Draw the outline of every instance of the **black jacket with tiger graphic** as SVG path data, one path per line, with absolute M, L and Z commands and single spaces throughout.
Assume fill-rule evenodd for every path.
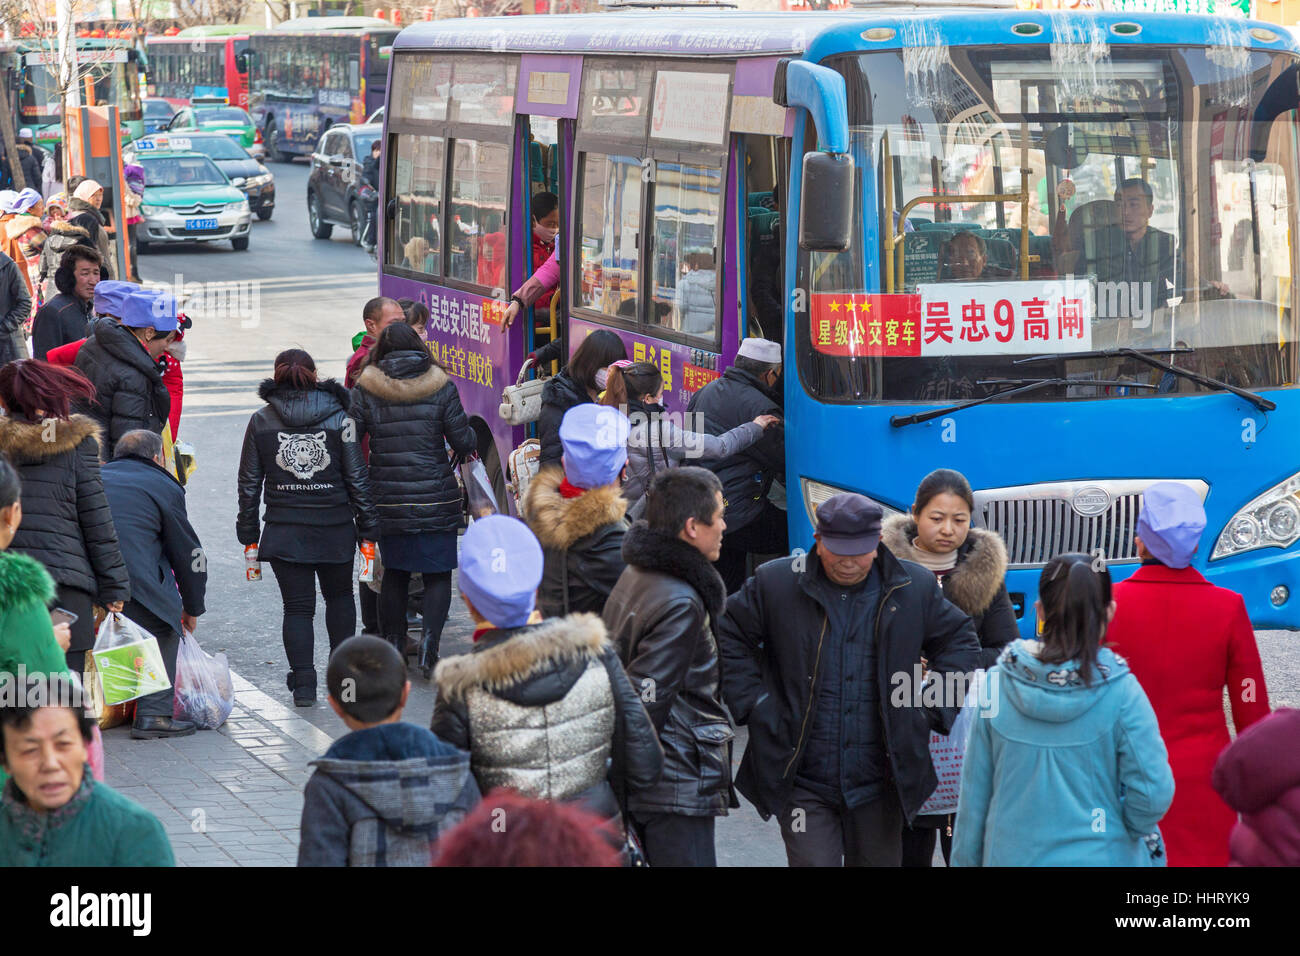
M 357 538 L 373 541 L 377 530 L 370 480 L 357 429 L 348 415 L 349 391 L 334 380 L 322 380 L 310 389 L 299 389 L 267 379 L 260 386 L 259 395 L 268 405 L 253 414 L 246 431 L 238 476 L 239 507 L 236 530 L 241 545 L 259 543 L 259 499 L 265 503 L 265 524 L 330 528 L 352 524 Z

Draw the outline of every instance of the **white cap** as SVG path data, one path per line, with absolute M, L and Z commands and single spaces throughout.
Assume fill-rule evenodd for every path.
M 737 357 L 744 357 L 768 364 L 776 365 L 781 363 L 781 348 L 780 344 L 766 339 L 753 337 L 744 338 L 737 352 Z
M 22 128 L 18 130 L 18 139 L 34 140 L 34 134 L 30 128 Z

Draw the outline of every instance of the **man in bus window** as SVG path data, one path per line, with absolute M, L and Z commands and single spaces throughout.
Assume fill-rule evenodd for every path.
M 1175 241 L 1173 236 L 1149 225 L 1154 206 L 1152 186 L 1140 178 L 1131 178 L 1124 181 L 1115 196 L 1118 213 L 1118 226 L 1107 227 L 1100 238 L 1097 265 L 1097 279 L 1102 282 L 1140 283 L 1143 301 L 1152 303 L 1156 307 L 1163 306 L 1173 291 L 1181 289 L 1180 277 L 1175 275 Z
M 942 256 L 943 267 L 940 274 L 946 281 L 969 281 L 983 278 L 987 265 L 987 246 L 983 238 L 970 231 L 962 231 L 955 235 L 944 244 Z

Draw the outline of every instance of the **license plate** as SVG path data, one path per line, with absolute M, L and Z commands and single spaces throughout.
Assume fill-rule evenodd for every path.
M 209 230 L 218 228 L 218 220 L 215 218 L 199 218 L 195 219 L 186 219 L 185 226 L 186 230 Z

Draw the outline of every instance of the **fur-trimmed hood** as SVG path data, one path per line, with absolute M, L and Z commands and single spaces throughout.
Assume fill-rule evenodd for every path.
M 54 582 L 47 570 L 36 560 L 28 555 L 16 552 L 2 552 L 0 556 L 0 613 L 6 612 L 23 605 L 37 602 L 46 607 L 54 599 L 56 591 Z
M 440 661 L 434 676 L 440 692 L 449 700 L 460 700 L 470 689 L 481 688 L 490 692 L 505 691 L 554 666 L 589 661 L 598 658 L 607 644 L 605 625 L 595 614 L 577 614 L 562 618 L 553 619 L 538 625 L 517 630 L 504 640 L 480 644 L 470 653 Z
M 412 364 L 408 356 L 415 356 L 419 353 L 395 352 L 379 362 L 367 365 L 358 376 L 356 385 L 377 398 L 391 403 L 408 404 L 418 402 L 439 391 L 450 381 L 443 369 L 435 364 L 422 372 L 407 376 L 399 374 Z
M 70 244 L 80 241 L 88 242 L 90 238 L 89 233 L 85 228 L 67 220 L 56 220 L 51 222 L 48 233 L 51 238 L 58 236 L 72 239 Z
M 677 577 L 693 587 L 700 596 L 711 619 L 716 622 L 721 618 L 726 602 L 726 589 L 722 578 L 712 564 L 697 549 L 678 538 L 650 529 L 645 520 L 635 522 L 625 536 L 622 548 L 623 557 L 628 564 Z
M 529 526 L 545 549 L 564 550 L 604 526 L 624 521 L 628 503 L 618 486 L 610 485 L 594 488 L 575 498 L 565 498 L 559 490 L 565 476 L 560 468 L 541 469 L 529 486 L 523 505 L 523 511 Z
M 75 414 L 66 419 L 51 419 L 52 428 L 47 428 L 46 422 L 31 422 L 24 418 L 8 416 L 0 417 L 0 450 L 12 458 L 31 460 L 42 460 L 78 448 L 87 437 L 94 436 L 102 447 L 103 440 L 102 429 L 94 419 L 80 414 Z
M 286 425 L 292 427 L 309 427 L 347 410 L 350 403 L 350 392 L 334 379 L 319 380 L 313 388 L 300 389 L 286 383 L 280 384 L 268 378 L 261 383 L 258 390 L 259 397 L 272 407 Z
M 965 544 L 959 548 L 956 566 L 943 577 L 944 596 L 967 614 L 973 616 L 981 614 L 989 608 L 1004 582 L 1008 560 L 1005 544 L 996 532 L 971 527 Z M 917 562 L 917 551 L 912 543 L 917 534 L 917 524 L 909 514 L 889 516 L 882 524 L 881 541 L 897 558 Z

